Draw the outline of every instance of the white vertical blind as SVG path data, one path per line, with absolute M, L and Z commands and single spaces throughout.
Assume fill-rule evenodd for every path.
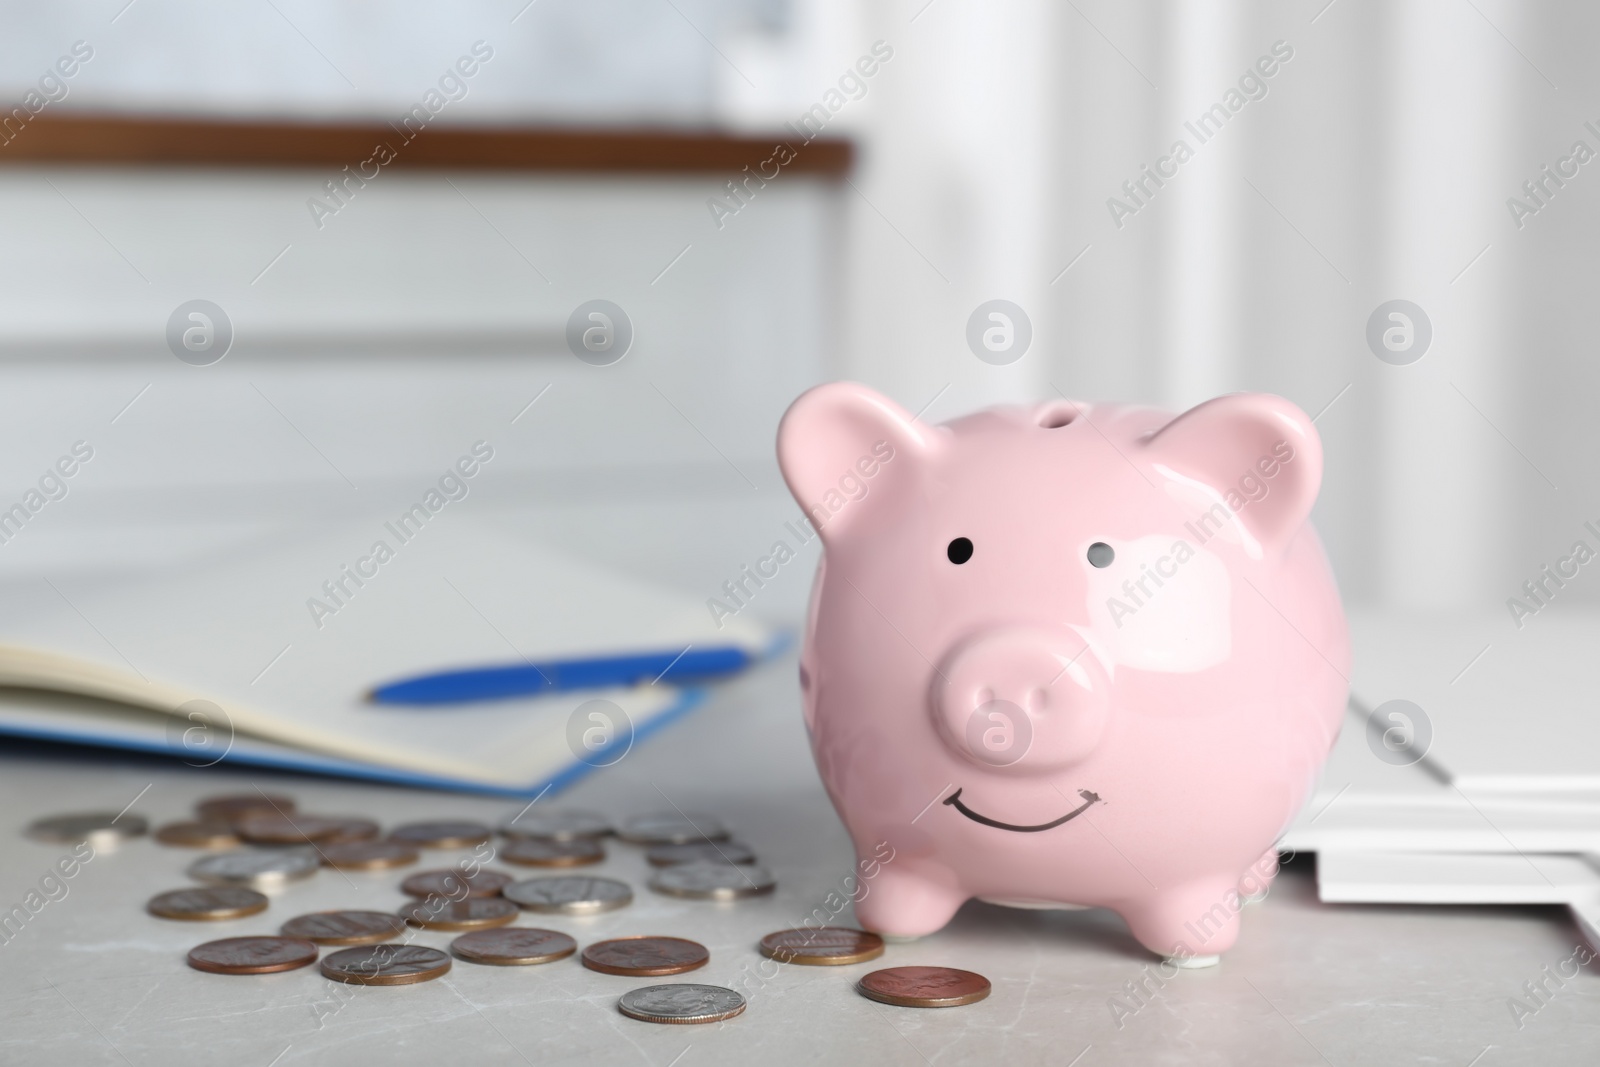
M 1211 112 L 1239 76 L 1243 14 L 1240 1 L 1173 5 L 1163 27 L 1162 53 L 1167 59 L 1160 83 L 1162 127 L 1194 149 L 1195 159 L 1180 165 L 1166 187 L 1155 191 L 1166 214 L 1160 223 L 1161 247 L 1153 272 L 1160 280 L 1165 304 L 1159 354 L 1162 403 L 1178 411 L 1230 388 L 1239 355 L 1240 219 L 1240 195 L 1251 191 L 1242 183 L 1239 146 L 1228 142 L 1242 140 L 1255 116 L 1246 105 L 1238 112 Z
M 1512 594 L 1495 563 L 1504 559 L 1511 512 L 1505 505 L 1507 491 L 1523 474 L 1499 427 L 1513 414 L 1505 387 L 1507 356 L 1505 256 L 1489 253 L 1456 279 L 1484 246 L 1509 237 L 1485 209 L 1507 195 L 1497 167 L 1510 141 L 1515 86 L 1504 40 L 1471 8 L 1413 0 L 1389 11 L 1391 102 L 1386 124 L 1383 246 L 1375 297 L 1411 299 L 1429 313 L 1433 326 L 1432 346 L 1420 362 L 1404 367 L 1385 367 L 1377 380 L 1384 452 L 1373 474 L 1384 542 L 1379 583 L 1388 603 L 1406 608 L 1442 608 L 1493 601 Z M 1515 21 L 1503 23 L 1501 32 L 1514 33 L 1521 27 Z
M 893 225 L 856 201 L 847 286 L 847 370 L 911 400 L 954 382 L 929 415 L 940 417 L 1021 392 L 1183 406 L 1231 389 L 1279 392 L 1317 416 L 1329 462 L 1316 520 L 1351 599 L 1411 607 L 1499 606 L 1582 533 L 1581 519 L 1600 517 L 1600 433 L 1591 414 L 1600 379 L 1586 297 L 1600 281 L 1600 182 L 1591 163 L 1519 231 L 1505 201 L 1582 136 L 1600 151 L 1600 139 L 1582 126 L 1599 85 L 1589 54 L 1600 31 L 1600 12 L 1573 2 L 1528 7 L 1507 0 L 1271 3 L 1249 0 L 1162 4 L 1083 0 L 1047 8 L 1005 0 L 976 7 L 939 1 L 868 5 L 874 34 L 895 40 L 898 65 L 867 108 L 862 189 Z M 964 318 L 991 277 L 1037 296 L 1035 351 L 1007 375 L 979 365 L 961 341 Z M 1432 347 L 1417 364 L 1391 367 L 1368 350 L 1366 320 L 1382 302 L 1399 298 L 1420 304 L 1433 324 Z M 1203 144 L 1183 125 L 1218 100 L 1279 41 L 1294 52 L 1226 125 Z M 1196 156 L 1120 225 L 1107 205 L 1182 137 Z M 1600 599 L 1600 580 L 1562 592 L 1571 601 Z M 1010 48 L 987 47 L 984 26 L 1004 27 Z M 917 252 L 936 262 L 950 284 L 932 274 Z

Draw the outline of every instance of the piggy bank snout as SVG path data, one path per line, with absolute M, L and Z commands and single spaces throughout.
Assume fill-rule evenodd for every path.
M 964 758 L 988 769 L 1022 772 L 1056 770 L 1085 758 L 1097 745 L 1103 733 L 1109 706 L 1109 680 L 1081 638 L 1069 630 L 1054 631 L 1031 628 L 1009 628 L 986 632 L 956 647 L 946 656 L 934 680 L 933 709 L 944 742 Z

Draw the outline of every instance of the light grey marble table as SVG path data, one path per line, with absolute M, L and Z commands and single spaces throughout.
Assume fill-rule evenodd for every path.
M 615 1010 L 621 993 L 651 981 L 592 973 L 573 959 L 524 969 L 457 964 L 443 980 L 400 988 L 346 988 L 311 969 L 259 977 L 221 977 L 187 968 L 185 950 L 211 937 L 270 932 L 299 912 L 336 907 L 397 908 L 402 872 L 370 875 L 324 871 L 276 896 L 268 913 L 234 922 L 194 925 L 152 919 L 142 906 L 157 891 L 183 886 L 191 852 L 141 840 L 94 858 L 0 950 L 0 1063 L 66 1065 L 420 1063 L 655 1065 L 833 1063 L 1190 1064 L 1593 1064 L 1600 1053 L 1600 975 L 1591 967 L 1558 987 L 1546 979 L 1580 939 L 1560 908 L 1337 907 L 1317 903 L 1309 858 L 1288 866 L 1267 902 L 1248 908 L 1240 942 L 1218 967 L 1147 982 L 1153 962 L 1108 912 L 1020 911 L 971 902 L 941 934 L 891 948 L 880 962 L 839 968 L 763 967 L 756 940 L 821 908 L 852 868 L 850 845 L 821 788 L 804 742 L 791 657 L 723 688 L 712 703 L 558 799 L 618 816 L 676 805 L 716 812 L 759 853 L 780 881 L 774 896 L 725 906 L 652 894 L 641 850 L 616 842 L 600 872 L 636 886 L 633 906 L 591 919 L 527 916 L 520 922 L 564 930 L 580 941 L 651 932 L 696 938 L 711 950 L 710 966 L 680 979 L 734 985 L 750 999 L 745 1015 L 718 1025 L 673 1027 L 630 1021 Z M 21 831 L 37 815 L 132 806 L 154 823 L 185 815 L 200 795 L 255 787 L 291 792 L 309 812 L 366 814 L 388 823 L 440 815 L 497 819 L 518 806 L 499 801 L 232 769 L 194 770 L 168 762 L 55 748 L 0 746 L 0 905 L 18 904 L 64 850 L 25 839 Z M 976 970 L 993 980 L 993 995 L 974 1006 L 941 1010 L 894 1008 L 860 998 L 851 985 L 866 970 L 892 964 L 946 964 Z M 1518 1029 L 1508 1001 L 1545 980 L 1546 1003 Z M 423 931 L 415 943 L 445 947 L 453 935 Z M 460 853 L 425 855 L 425 866 L 442 866 Z M 1144 982 L 1142 1004 L 1127 987 Z

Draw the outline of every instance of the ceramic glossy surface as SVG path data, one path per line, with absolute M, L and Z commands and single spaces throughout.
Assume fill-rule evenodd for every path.
M 800 667 L 807 726 L 824 785 L 853 838 L 869 892 L 856 905 L 863 926 L 903 938 L 940 930 L 968 898 L 1100 906 L 1117 910 L 1143 945 L 1162 956 L 1207 957 L 1226 951 L 1236 939 L 1241 899 L 1262 891 L 1276 869 L 1273 844 L 1304 802 L 1341 724 L 1351 656 L 1336 583 L 1308 515 L 1322 480 L 1322 448 L 1309 418 L 1286 399 L 1253 393 L 1218 397 L 1176 417 L 1152 409 L 1064 402 L 986 410 L 937 426 L 920 423 L 891 401 L 856 383 L 833 383 L 803 394 L 782 420 L 777 451 L 786 482 L 824 541 Z

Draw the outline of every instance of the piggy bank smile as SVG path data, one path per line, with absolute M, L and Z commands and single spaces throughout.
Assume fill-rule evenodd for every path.
M 1088 790 L 1079 790 L 1079 795 L 1083 798 L 1084 803 L 1058 818 L 1047 822 L 1030 825 L 1019 825 L 1003 822 L 980 814 L 961 801 L 962 788 L 958 788 L 948 797 L 943 800 L 942 804 L 954 807 L 961 814 L 975 822 L 1002 830 L 1025 833 L 1045 831 L 1063 825 L 1089 809 L 1092 805 L 1102 801 L 1098 795 Z
M 800 672 L 805 718 L 822 781 L 862 858 L 886 842 L 894 851 L 855 910 L 859 924 L 908 938 L 939 931 L 968 899 L 1115 909 L 1139 944 L 1165 957 L 1211 960 L 1237 937 L 1240 897 L 1305 799 L 1343 719 L 1350 651 L 1338 590 L 1308 516 L 1321 482 L 1322 448 L 1310 418 L 1286 400 L 1256 393 L 1219 397 L 1178 416 L 1145 408 L 1065 402 L 989 409 L 937 426 L 922 423 L 889 399 L 850 382 L 810 390 L 783 417 L 777 452 L 785 480 L 824 545 L 810 604 Z M 846 482 L 871 491 L 842 494 Z

